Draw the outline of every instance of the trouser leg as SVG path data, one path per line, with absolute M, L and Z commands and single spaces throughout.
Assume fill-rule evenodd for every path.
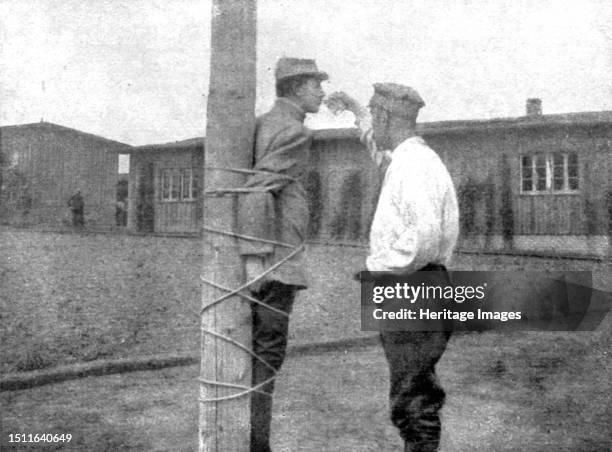
M 272 369 L 254 357 L 252 361 L 252 386 L 257 385 L 270 378 L 280 369 L 284 361 L 287 344 L 289 318 L 257 304 L 252 304 L 253 328 L 253 351 L 270 365 Z M 251 452 L 266 452 L 271 450 L 269 443 L 272 414 L 272 396 L 274 389 L 274 380 L 259 389 L 267 394 L 253 392 L 251 396 Z M 296 292 L 295 287 L 276 282 L 272 282 L 265 290 L 255 295 L 260 300 L 265 303 L 289 314 L 291 312 Z
M 441 428 L 439 412 L 444 403 L 445 393 L 438 383 L 435 372 L 435 365 L 443 354 L 450 336 L 450 332 L 417 332 L 393 331 L 381 333 L 381 340 L 390 370 L 390 409 L 392 422 L 398 428 L 406 446 L 406 451 L 431 452 L 438 450 Z
M 82 212 L 78 211 L 75 211 L 77 212 L 73 214 L 73 225 L 80 228 L 84 226 L 84 215 Z

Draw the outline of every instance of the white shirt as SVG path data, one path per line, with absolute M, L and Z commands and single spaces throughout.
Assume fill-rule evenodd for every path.
M 458 209 L 456 195 L 452 180 L 445 166 L 437 154 L 419 137 L 411 137 L 403 142 L 392 152 L 390 164 L 386 172 L 370 232 L 370 253 L 366 261 L 368 271 L 381 271 L 397 273 L 409 273 L 420 269 L 430 263 L 448 265 L 457 241 L 458 231 Z

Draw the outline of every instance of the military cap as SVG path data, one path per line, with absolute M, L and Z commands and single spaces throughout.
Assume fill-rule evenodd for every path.
M 425 105 L 425 103 L 417 91 L 410 87 L 394 83 L 374 83 L 374 94 L 369 104 L 379 105 L 391 113 L 403 116 L 408 116 L 417 113 L 419 109 Z
M 319 71 L 314 59 L 303 59 L 283 57 L 278 60 L 275 73 L 276 82 L 292 77 L 304 75 L 309 75 L 322 81 L 328 79 L 329 77 L 327 73 Z

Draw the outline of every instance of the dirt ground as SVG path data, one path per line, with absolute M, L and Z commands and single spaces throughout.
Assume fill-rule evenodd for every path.
M 608 353 L 610 343 L 592 349 L 556 333 L 501 334 L 489 332 L 480 334 L 462 334 L 453 338 L 438 367 L 441 381 L 447 392 L 447 403 L 443 410 L 443 433 L 441 451 L 578 451 L 592 452 L 612 450 L 612 433 L 610 425 L 610 383 L 612 375 Z M 38 432 L 72 433 L 73 441 L 59 450 L 92 451 L 140 450 L 145 451 L 191 451 L 197 449 L 197 366 L 191 366 L 78 380 L 26 390 L 2 393 L 3 450 L 23 450 L 6 443 L 9 432 L 31 433 Z M 387 418 L 388 371 L 381 349 L 377 345 L 365 348 L 339 351 L 315 355 L 295 356 L 288 359 L 278 378 L 273 425 L 273 446 L 276 451 L 348 452 L 357 451 L 400 451 L 400 439 Z
M 27 370 L 106 357 L 126 357 L 154 353 L 197 353 L 199 340 L 197 311 L 200 304 L 199 267 L 202 256 L 194 240 L 186 239 L 0 231 L 0 334 L 3 371 Z M 442 451 L 612 451 L 611 411 L 612 375 L 611 345 L 612 319 L 610 314 L 595 332 L 562 333 L 492 332 L 455 334 L 437 369 L 448 396 L 444 410 Z M 9 433 L 72 433 L 73 439 L 63 450 L 88 451 L 140 450 L 180 451 L 197 449 L 197 366 L 87 378 L 25 390 L 1 393 L 1 450 L 17 450 L 7 443 Z M 275 451 L 398 451 L 401 441 L 387 417 L 388 371 L 379 346 L 289 357 L 277 381 L 273 430 Z M 290 345 L 366 336 L 360 329 L 358 285 L 351 280 L 352 273 L 363 265 L 364 250 L 357 248 L 310 246 L 308 260 L 313 286 L 299 295 L 291 320 Z M 529 258 L 510 256 L 457 255 L 454 270 L 592 270 L 595 288 L 612 291 L 611 262 Z
M 0 373 L 41 369 L 57 365 L 101 359 L 160 354 L 199 354 L 199 311 L 201 304 L 200 274 L 202 262 L 201 241 L 196 239 L 94 234 L 62 234 L 0 229 L 0 344 L 3 353 L 0 362 Z M 299 294 L 292 317 L 291 341 L 298 344 L 342 339 L 371 334 L 360 331 L 359 286 L 353 279 L 354 272 L 363 268 L 366 250 L 362 248 L 313 246 L 308 249 L 306 262 L 312 286 Z M 592 270 L 594 287 L 612 293 L 612 262 L 530 258 L 514 256 L 474 255 L 458 254 L 453 263 L 454 270 Z

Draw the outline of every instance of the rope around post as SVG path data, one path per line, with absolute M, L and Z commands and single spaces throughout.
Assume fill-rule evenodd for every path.
M 251 284 L 260 280 L 291 259 L 305 248 L 303 244 L 298 246 L 272 240 L 202 226 L 201 230 L 205 233 L 223 235 L 245 240 L 269 244 L 291 249 L 290 253 L 282 259 L 267 268 L 253 279 L 236 288 L 230 288 L 216 282 L 208 280 L 202 274 L 200 278 L 203 283 L 226 292 L 203 307 L 200 312 L 201 317 L 212 307 L 227 300 L 236 295 L 284 316 L 288 318 L 289 314 L 259 300 L 245 292 Z M 256 392 L 270 396 L 270 394 L 259 389 L 276 379 L 277 372 L 267 361 L 257 354 L 249 347 L 231 338 L 220 333 L 202 328 L 202 332 L 232 344 L 245 351 L 265 365 L 274 372 L 270 378 L 254 386 L 248 386 L 232 383 L 198 378 L 200 383 L 212 386 L 239 389 L 240 392 L 227 396 L 204 399 L 200 398 L 200 403 L 207 403 L 231 400 Z M 219 189 L 204 191 L 204 196 L 223 196 L 231 194 L 244 194 L 258 192 L 268 192 L 268 189 L 259 187 L 224 187 Z M 266 171 L 223 167 L 205 166 L 205 169 L 254 175 L 255 174 L 279 174 Z M 296 180 L 289 176 L 284 176 L 288 179 Z

